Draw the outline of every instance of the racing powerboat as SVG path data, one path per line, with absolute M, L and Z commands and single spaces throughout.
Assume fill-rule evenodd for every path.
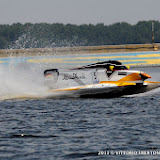
M 48 88 L 48 92 L 52 92 L 58 94 L 56 95 L 61 95 L 75 97 L 104 98 L 117 97 L 125 95 L 129 95 L 141 93 L 160 87 L 160 82 L 145 81 L 148 79 L 152 77 L 146 73 L 142 71 L 132 70 L 127 66 L 123 65 L 121 62 L 114 60 L 110 60 L 108 61 L 100 62 L 80 67 L 71 69 L 48 69 L 44 71 L 44 75 L 45 79 L 44 83 L 47 88 Z

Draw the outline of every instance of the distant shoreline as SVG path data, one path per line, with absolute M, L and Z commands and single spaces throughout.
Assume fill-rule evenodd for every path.
M 152 51 L 156 51 L 160 50 L 160 43 L 157 43 L 153 44 L 135 44 L 117 45 L 112 45 L 94 46 L 90 46 L 72 47 L 64 47 L 46 48 L 37 48 L 19 49 L 1 49 L 0 52 L 0 57 L 4 57 L 15 56 L 13 57 L 20 56 L 40 56 L 51 55 L 76 54 L 84 54 L 88 53 L 92 54 L 99 53 L 104 53 L 127 52 L 135 52 Z

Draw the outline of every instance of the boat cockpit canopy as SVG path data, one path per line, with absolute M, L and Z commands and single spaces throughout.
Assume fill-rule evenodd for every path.
M 98 68 L 106 68 L 108 70 L 121 70 L 130 69 L 128 67 L 124 65 L 120 62 L 115 60 L 108 60 L 110 61 L 105 61 L 92 64 L 84 66 L 77 68 L 73 68 L 76 69 L 83 69 Z

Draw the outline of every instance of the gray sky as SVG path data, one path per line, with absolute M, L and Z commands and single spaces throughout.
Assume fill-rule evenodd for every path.
M 65 24 L 69 23 L 74 24 L 87 24 L 91 23 L 92 24 L 103 23 L 107 25 L 112 24 L 118 22 L 127 22 L 131 24 L 135 24 L 139 21 L 144 20 L 160 20 L 160 0 L 0 0 L 0 24 L 10 24 L 19 22 L 22 23 L 30 22 L 33 23 L 45 22 L 50 23 L 56 23 L 56 22 Z

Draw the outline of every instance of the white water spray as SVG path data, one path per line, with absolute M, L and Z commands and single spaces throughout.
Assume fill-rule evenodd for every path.
M 6 99 L 21 98 L 37 98 L 44 97 L 46 89 L 43 84 L 43 71 L 37 71 L 33 69 L 35 67 L 30 64 L 22 63 L 16 65 L 0 66 L 0 99 L 2 100 Z

